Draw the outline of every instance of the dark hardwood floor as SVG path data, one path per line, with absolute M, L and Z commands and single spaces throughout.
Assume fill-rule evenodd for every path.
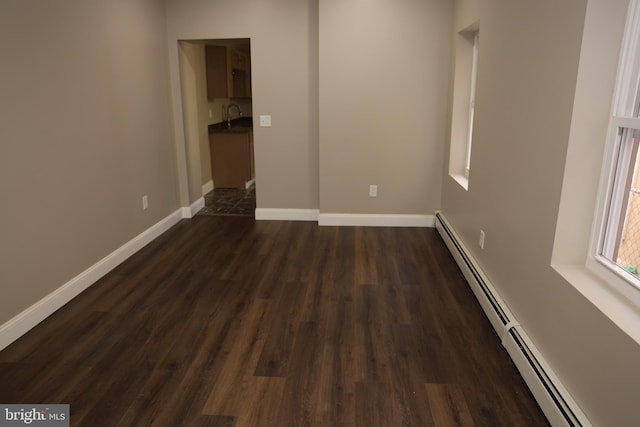
M 255 222 L 252 218 L 199 216 L 178 224 L 9 347 L 0 353 L 0 403 L 70 403 L 72 426 L 543 426 L 548 424 L 496 336 L 435 229 L 324 227 L 302 222 Z

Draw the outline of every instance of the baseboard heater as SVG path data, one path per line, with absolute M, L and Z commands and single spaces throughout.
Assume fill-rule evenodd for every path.
M 461 270 L 489 320 L 499 336 L 502 343 L 552 426 L 590 427 L 592 425 L 556 376 L 494 288 L 489 280 L 458 236 L 440 212 L 436 212 L 435 219 L 435 226 Z

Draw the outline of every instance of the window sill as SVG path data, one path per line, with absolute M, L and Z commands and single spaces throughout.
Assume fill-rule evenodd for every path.
M 455 180 L 460 186 L 462 186 L 465 191 L 468 191 L 468 187 L 469 181 L 467 177 L 463 174 L 459 174 L 451 173 L 448 175 Z
M 568 282 L 607 317 L 637 343 L 640 344 L 640 306 L 637 299 L 631 299 L 617 291 L 613 286 L 601 277 L 596 274 L 584 265 L 552 264 L 552 267 Z

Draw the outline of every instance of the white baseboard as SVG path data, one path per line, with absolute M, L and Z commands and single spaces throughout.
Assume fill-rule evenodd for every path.
M 391 227 L 434 227 L 435 218 L 434 215 L 410 215 L 392 214 L 388 215 L 380 214 L 330 214 L 320 213 L 318 222 L 320 226 L 368 226 Z
M 202 194 L 204 195 L 208 193 L 214 189 L 214 185 L 212 180 L 209 180 L 209 181 L 202 185 Z
M 434 227 L 435 219 L 435 215 L 389 215 L 367 214 L 321 214 L 318 210 L 308 209 L 286 209 L 264 208 L 258 208 L 254 211 L 256 220 L 283 220 L 306 221 L 318 221 L 320 226 L 370 226 L 393 227 Z
M 139 250 L 159 236 L 182 219 L 181 211 L 177 210 L 173 213 L 129 241 L 48 295 L 0 326 L 0 350 L 5 348 L 75 297 Z
M 193 217 L 196 213 L 205 207 L 205 202 L 204 197 L 201 197 L 188 207 L 183 207 L 180 209 L 181 217 L 184 219 L 189 219 Z
M 264 208 L 256 208 L 255 213 L 255 220 L 282 220 L 305 221 L 317 221 L 319 212 L 318 210 L 308 209 L 286 209 Z
M 190 218 L 192 217 L 198 212 L 205 207 L 205 202 L 204 197 L 201 197 L 195 201 L 190 207 L 190 211 L 191 215 Z

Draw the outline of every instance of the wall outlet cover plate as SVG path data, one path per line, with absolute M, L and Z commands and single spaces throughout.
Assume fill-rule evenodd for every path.
M 271 115 L 260 115 L 259 118 L 260 127 L 271 127 Z

